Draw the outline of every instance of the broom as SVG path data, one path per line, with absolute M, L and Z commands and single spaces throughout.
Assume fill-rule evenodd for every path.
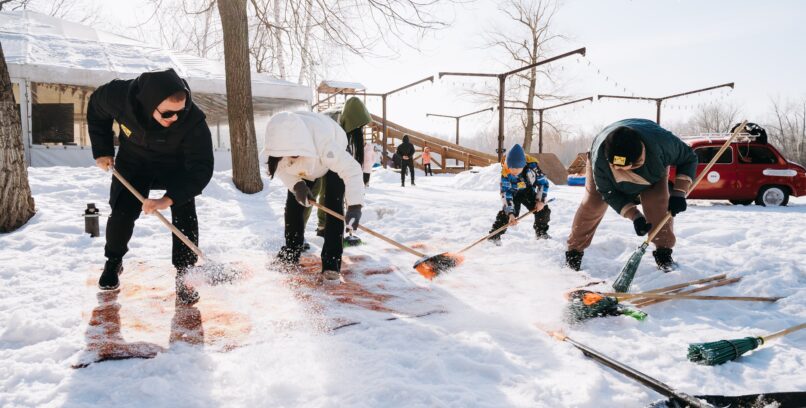
M 806 328 L 806 322 L 765 336 L 755 337 L 746 337 L 741 339 L 727 340 L 722 340 L 714 342 L 689 344 L 687 357 L 689 361 L 704 365 L 719 365 L 735 359 L 769 341 L 797 331 Z
M 663 219 L 649 232 L 645 241 L 632 254 L 616 279 L 612 286 L 615 292 L 627 292 L 643 256 L 649 244 L 672 217 L 671 213 L 667 212 Z M 736 129 L 698 176 L 686 193 L 687 197 L 706 175 L 728 147 L 744 128 L 747 123 L 746 119 Z

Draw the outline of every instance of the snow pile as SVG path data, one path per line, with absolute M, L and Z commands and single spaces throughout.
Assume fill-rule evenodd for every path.
M 287 192 L 277 180 L 267 180 L 264 192 L 243 196 L 232 185 L 229 173 L 219 172 L 197 202 L 202 250 L 216 262 L 241 263 L 253 272 L 240 283 L 201 287 L 202 301 L 193 310 L 200 312 L 205 346 L 174 340 L 181 310 L 173 308 L 170 236 L 154 217 L 141 216 L 127 255 L 118 305 L 122 342 L 153 342 L 166 350 L 150 360 L 107 361 L 77 370 L 69 368 L 92 342 L 90 320 L 102 305 L 94 287 L 102 264 L 103 240 L 83 235 L 82 211 L 86 202 L 96 202 L 106 223 L 109 176 L 91 168 L 32 169 L 29 173 L 39 212 L 23 229 L 0 238 L 0 407 L 64 406 L 167 407 L 184 406 L 327 406 L 642 407 L 662 397 L 609 370 L 602 368 L 571 347 L 549 338 L 534 326 L 539 323 L 559 328 L 565 290 L 593 279 L 613 279 L 641 240 L 626 220 L 609 210 L 583 262 L 583 274 L 562 268 L 566 239 L 583 189 L 561 186 L 552 189 L 551 240 L 536 241 L 529 221 L 508 230 L 500 247 L 482 244 L 468 252 L 466 262 L 430 284 L 410 268 L 416 258 L 363 233 L 364 246 L 346 249 L 347 256 L 363 256 L 370 267 L 394 267 L 393 273 L 353 276 L 400 314 L 373 311 L 340 302 L 321 292 L 301 292 L 289 277 L 269 264 L 283 242 L 283 207 Z M 657 271 L 649 254 L 637 272 L 634 290 L 645 290 L 721 273 L 742 278 L 741 282 L 704 292 L 715 295 L 787 296 L 776 303 L 673 301 L 647 307 L 648 319 L 642 323 L 622 316 L 597 319 L 565 329 L 570 336 L 689 394 L 741 394 L 806 389 L 806 330 L 773 342 L 736 361 L 715 368 L 686 362 L 687 343 L 764 334 L 806 321 L 806 244 L 801 237 L 806 225 L 806 198 L 793 198 L 788 208 L 741 207 L 715 202 L 691 202 L 688 211 L 676 217 L 678 271 L 666 274 Z M 417 187 L 400 188 L 398 172 L 383 169 L 373 172 L 362 222 L 369 227 L 429 254 L 455 250 L 487 234 L 499 207 L 497 165 L 454 176 L 417 177 Z M 222 339 L 227 328 L 238 332 L 234 347 L 211 346 L 209 340 Z M 321 330 L 334 320 L 361 323 L 329 333 Z M 322 243 L 309 223 L 309 240 L 316 251 Z M 407 315 L 433 310 L 443 312 L 415 319 Z

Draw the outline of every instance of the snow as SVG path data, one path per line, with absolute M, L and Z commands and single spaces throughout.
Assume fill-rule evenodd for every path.
M 721 273 L 743 278 L 738 283 L 704 292 L 715 295 L 786 296 L 776 303 L 676 301 L 645 307 L 650 317 L 642 323 L 626 317 L 601 318 L 568 328 L 561 321 L 563 291 L 592 279 L 613 279 L 641 240 L 632 233 L 632 226 L 610 210 L 585 256 L 582 274 L 561 268 L 570 224 L 583 190 L 579 187 L 553 186 L 551 241 L 536 241 L 526 221 L 506 233 L 501 248 L 483 244 L 469 251 L 465 264 L 429 283 L 410 268 L 416 258 L 362 233 L 365 245 L 345 250 L 349 256 L 367 256 L 367 266 L 396 266 L 394 273 L 352 277 L 390 298 L 387 304 L 402 317 L 389 322 L 390 313 L 372 311 L 342 303 L 318 290 L 310 300 L 268 263 L 282 244 L 284 191 L 278 180 L 263 179 L 267 189 L 251 196 L 237 193 L 227 172 L 218 172 L 197 203 L 201 232 L 201 247 L 212 260 L 248 267 L 252 275 L 232 285 L 202 286 L 198 309 L 204 317 L 204 346 L 169 340 L 175 312 L 171 292 L 170 235 L 154 217 L 141 216 L 127 256 L 119 301 L 122 336 L 128 342 L 149 342 L 166 350 L 154 358 L 99 362 L 78 370 L 70 367 L 88 356 L 85 348 L 91 339 L 90 314 L 99 304 L 94 286 L 103 260 L 103 240 L 83 235 L 82 211 L 92 201 L 101 209 L 102 235 L 110 177 L 95 168 L 29 168 L 38 213 L 22 230 L 0 236 L 0 407 L 355 406 L 562 407 L 645 406 L 662 397 L 588 359 L 571 346 L 551 339 L 534 326 L 563 327 L 570 336 L 689 394 L 730 394 L 806 390 L 806 330 L 775 341 L 734 362 L 715 367 L 698 366 L 685 360 L 687 343 L 765 334 L 806 321 L 806 244 L 801 233 L 806 227 L 806 198 L 793 198 L 788 207 L 732 206 L 722 202 L 692 201 L 689 209 L 674 221 L 679 240 L 674 254 L 682 269 L 665 275 L 655 269 L 648 254 L 636 277 L 634 290 L 650 289 Z M 421 250 L 430 254 L 457 249 L 487 233 L 499 206 L 496 165 L 453 176 L 417 177 L 417 187 L 400 188 L 398 174 L 387 169 L 373 172 L 362 223 L 403 243 L 426 245 Z M 328 333 L 334 321 L 362 323 Z M 317 248 L 322 242 L 311 231 L 308 240 Z M 430 311 L 445 312 L 417 318 L 406 316 Z

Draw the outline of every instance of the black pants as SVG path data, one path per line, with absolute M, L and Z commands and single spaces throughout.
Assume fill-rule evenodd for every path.
M 321 256 L 323 270 L 340 271 L 343 248 L 343 241 L 344 223 L 334 217 L 326 215 L 324 241 Z M 284 216 L 285 224 L 285 235 L 286 247 L 294 251 L 300 252 L 304 242 L 305 219 L 304 212 L 306 208 L 298 203 L 293 194 L 289 191 L 287 197 Z M 334 172 L 329 171 L 325 174 L 324 201 L 326 207 L 340 214 L 344 213 L 343 203 L 344 199 L 345 187 L 343 180 Z M 305 180 L 310 189 L 315 182 Z
M 513 198 L 514 208 L 514 215 L 518 217 L 522 205 L 530 211 L 536 206 L 535 193 L 530 189 L 524 189 L 516 193 Z M 534 220 L 533 227 L 537 236 L 542 237 L 546 236 L 549 227 L 550 215 L 551 211 L 548 205 L 544 205 L 543 209 L 534 214 Z M 508 216 L 502 209 L 497 215 L 494 223 L 490 231 L 491 232 L 507 224 L 509 220 Z M 490 239 L 498 239 L 507 231 L 505 229 Z
M 406 160 L 402 160 L 401 163 L 402 164 L 401 169 L 401 181 L 402 185 L 405 185 L 405 180 L 407 169 L 410 171 L 411 179 L 411 183 L 414 184 L 415 178 L 415 170 L 414 166 L 413 159 Z
M 142 204 L 113 176 L 110 192 L 110 203 L 112 210 L 106 226 L 106 234 L 105 257 L 110 258 L 122 258 L 128 251 L 128 244 L 132 236 L 135 222 L 140 216 L 142 209 Z M 115 167 L 121 175 L 129 181 L 143 196 L 148 197 L 150 189 L 165 189 L 164 179 L 175 175 L 181 171 L 181 167 L 167 166 L 156 166 L 145 163 L 134 158 L 119 155 L 115 163 Z M 194 199 L 188 202 L 171 206 L 171 213 L 172 223 L 194 243 L 198 246 L 199 228 Z M 183 268 L 194 265 L 197 261 L 197 255 L 172 233 L 172 264 L 177 268 Z
M 430 162 L 426 164 L 424 164 L 424 171 L 426 176 L 430 175 L 433 176 L 433 173 Z
M 371 173 L 363 173 L 363 180 L 365 185 L 368 185 L 370 179 Z

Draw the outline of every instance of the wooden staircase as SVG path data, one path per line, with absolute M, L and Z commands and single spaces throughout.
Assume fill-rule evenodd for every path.
M 487 166 L 498 162 L 496 156 L 471 149 L 404 127 L 396 123 L 387 120 L 387 140 L 386 151 L 390 160 L 404 135 L 409 135 L 409 140 L 415 147 L 418 153 L 421 153 L 424 147 L 430 147 L 432 156 L 431 162 L 434 173 L 458 173 L 469 169 L 473 166 Z M 371 114 L 373 121 L 368 126 L 371 133 L 371 140 L 375 143 L 382 145 L 382 134 L 383 118 Z M 422 164 L 418 154 L 415 158 L 415 167 L 422 169 Z M 448 160 L 456 160 L 459 165 L 449 165 Z

